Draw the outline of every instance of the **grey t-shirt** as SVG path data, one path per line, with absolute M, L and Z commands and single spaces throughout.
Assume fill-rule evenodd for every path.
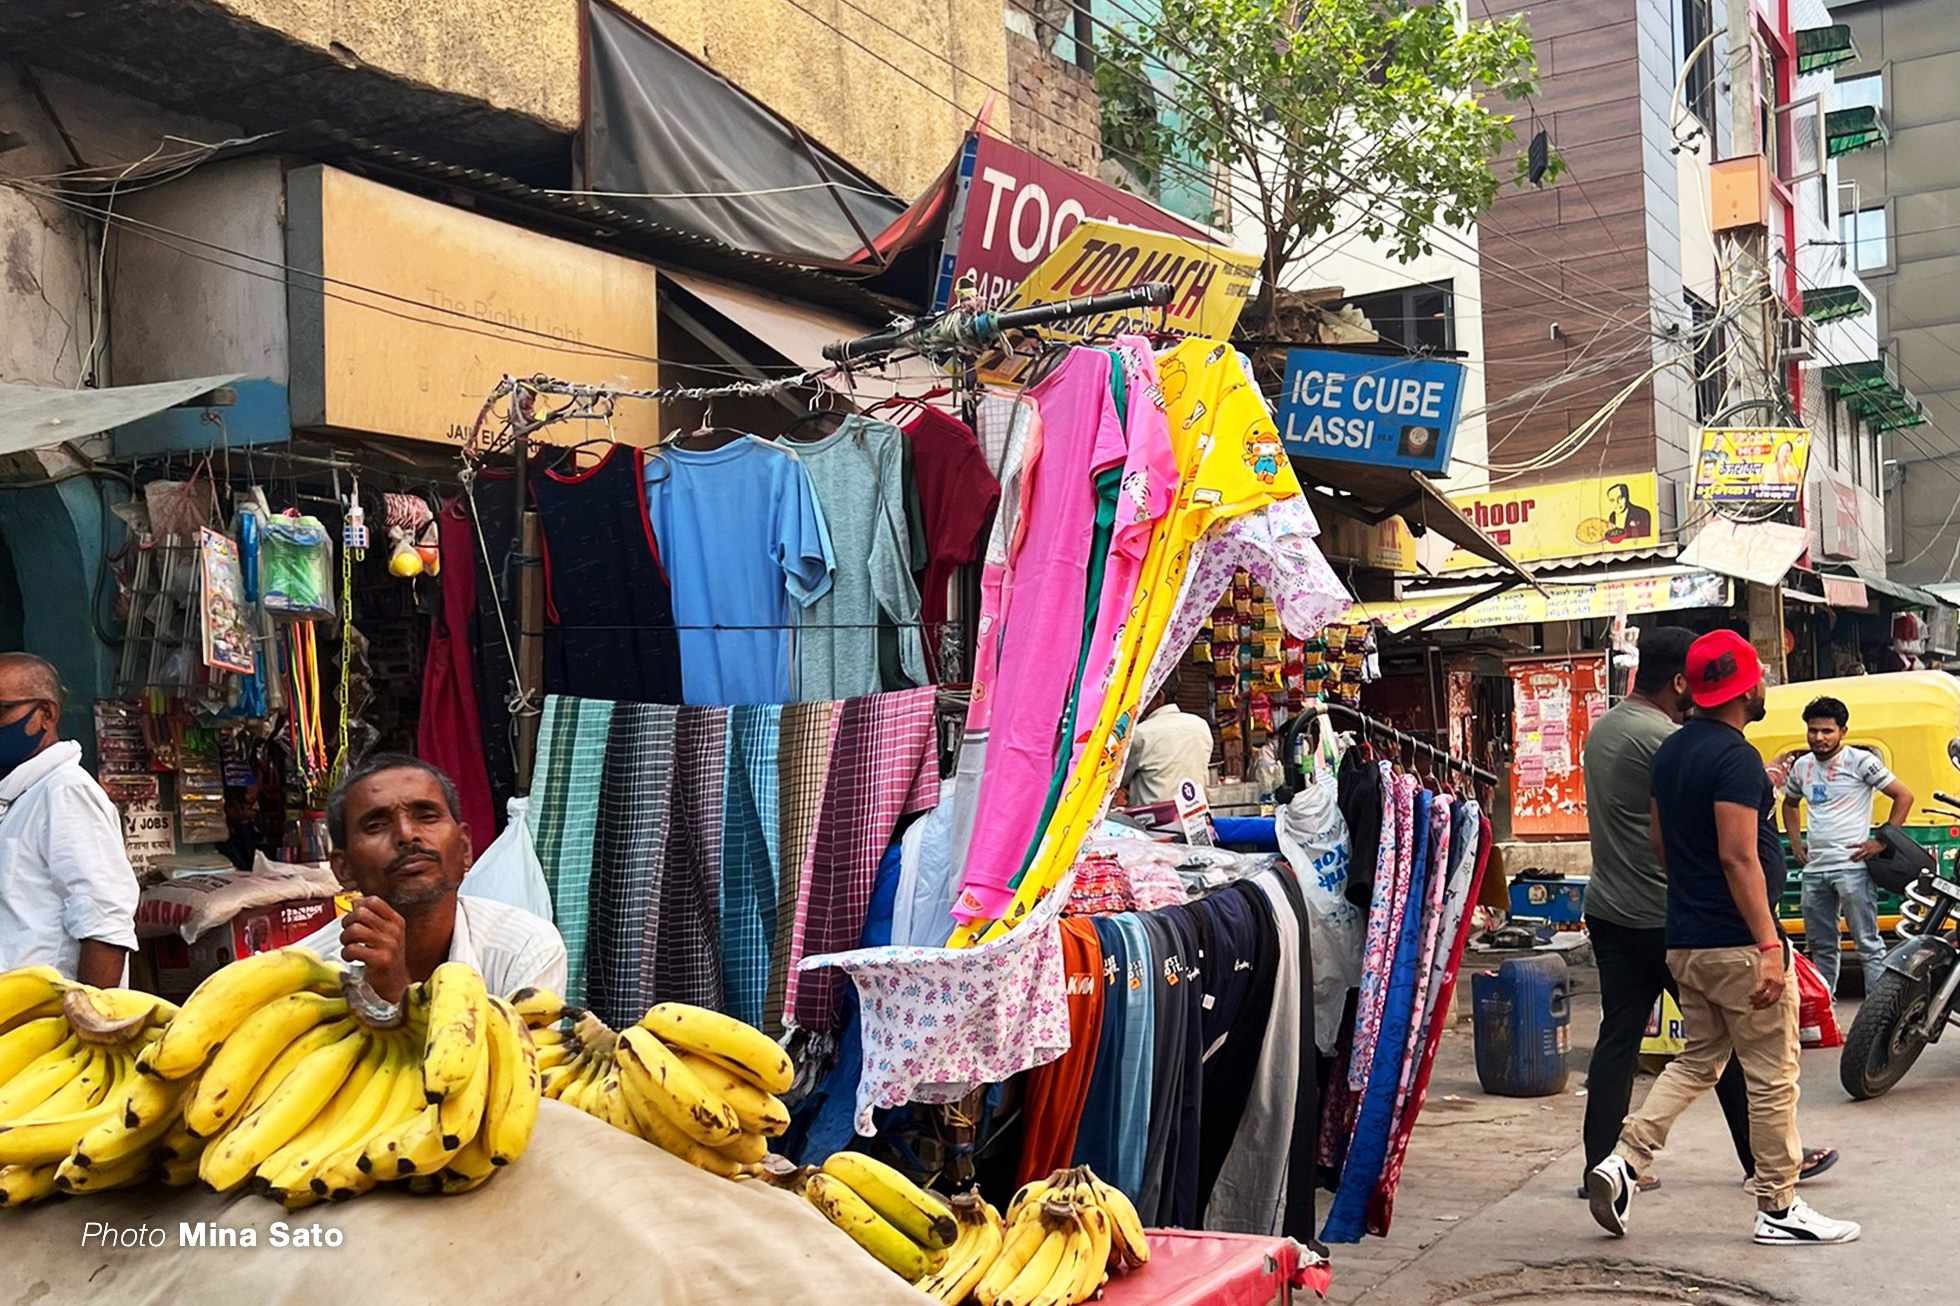
M 1873 825 L 1873 797 L 1896 779 L 1875 754 L 1863 748 L 1844 746 L 1827 762 L 1807 752 L 1790 767 L 1783 796 L 1803 802 L 1810 870 L 1849 869 L 1854 863 L 1851 856 L 1854 847 L 1869 838 Z
M 1585 913 L 1630 928 L 1663 928 L 1666 924 L 1666 879 L 1649 841 L 1649 810 L 1652 761 L 1659 747 L 1678 727 L 1668 716 L 1654 708 L 1628 699 L 1610 709 L 1590 727 L 1582 755 L 1592 866 Z

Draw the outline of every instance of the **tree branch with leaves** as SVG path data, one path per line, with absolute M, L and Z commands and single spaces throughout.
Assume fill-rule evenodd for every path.
M 1515 138 L 1514 116 L 1505 105 L 1537 91 L 1537 70 L 1529 29 L 1522 18 L 1464 22 L 1453 4 L 1378 0 L 1158 0 L 1155 15 L 1106 30 L 1098 53 L 1105 149 L 1148 185 L 1178 163 L 1196 173 L 1229 181 L 1234 196 L 1265 231 L 1263 293 L 1268 305 L 1290 268 L 1332 240 L 1356 230 L 1404 260 L 1430 252 L 1434 226 L 1467 227 L 1491 207 L 1502 185 L 1495 163 Z M 1524 183 L 1529 163 L 1520 151 L 1510 180 Z M 1544 177 L 1558 175 L 1555 155 Z

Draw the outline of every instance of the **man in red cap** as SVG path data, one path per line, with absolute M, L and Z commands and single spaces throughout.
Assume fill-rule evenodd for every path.
M 1758 1211 L 1753 1233 L 1756 1243 L 1784 1246 L 1850 1242 L 1861 1234 L 1859 1224 L 1822 1217 L 1794 1194 L 1802 1158 L 1796 1115 L 1799 1064 L 1798 999 L 1789 944 L 1782 936 L 1769 903 L 1787 873 L 1771 816 L 1775 799 L 1761 757 L 1743 735 L 1744 726 L 1764 716 L 1765 691 L 1759 658 L 1746 638 L 1721 629 L 1698 638 L 1689 648 L 1685 671 L 1697 715 L 1664 742 L 1653 758 L 1649 835 L 1667 878 L 1667 964 L 1678 983 L 1688 1045 L 1660 1075 L 1641 1107 L 1626 1119 L 1616 1151 L 1588 1172 L 1588 1194 L 1595 1221 L 1615 1236 L 1625 1235 L 1639 1173 L 1650 1166 L 1682 1111 L 1715 1085 L 1731 1055 L 1740 1062 L 1747 1086 Z

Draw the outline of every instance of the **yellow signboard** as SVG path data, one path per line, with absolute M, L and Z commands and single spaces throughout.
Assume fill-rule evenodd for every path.
M 1004 307 L 1021 308 L 1110 293 L 1148 282 L 1169 282 L 1174 289 L 1168 308 L 1147 307 L 1063 324 L 1046 332 L 1059 338 L 1106 338 L 1121 331 L 1160 327 L 1172 333 L 1215 339 L 1227 339 L 1249 297 L 1260 270 L 1260 257 L 1191 238 L 1090 219 L 1077 224 L 1057 248 L 1029 274 Z
M 1657 530 L 1658 478 L 1653 471 L 1512 489 L 1502 488 L 1451 495 L 1454 504 L 1517 561 L 1528 563 L 1578 557 L 1597 557 L 1655 548 L 1659 541 Z M 1458 548 L 1444 565 L 1447 571 L 1490 566 L 1488 561 Z
M 1812 433 L 1806 428 L 1704 428 L 1696 462 L 1692 497 L 1697 502 L 1794 503 L 1802 492 Z
M 287 295 L 292 344 L 290 396 L 294 425 L 448 442 L 463 438 L 501 377 L 543 375 L 620 388 L 657 387 L 657 273 L 646 264 L 520 228 L 326 167 L 292 171 L 287 180 L 291 276 Z M 660 435 L 657 404 L 621 404 L 609 432 L 632 443 L 651 443 Z M 569 423 L 560 428 L 572 440 L 587 434 Z
M 1731 595 L 1729 579 L 1706 571 L 1678 570 L 1670 573 L 1565 586 L 1548 585 L 1546 595 L 1530 589 L 1514 589 L 1477 603 L 1431 625 L 1428 629 L 1470 629 L 1566 621 L 1684 609 L 1728 606 Z M 1404 630 L 1464 601 L 1465 593 L 1426 594 L 1386 603 L 1356 603 L 1340 620 L 1347 625 L 1377 620 L 1392 631 Z

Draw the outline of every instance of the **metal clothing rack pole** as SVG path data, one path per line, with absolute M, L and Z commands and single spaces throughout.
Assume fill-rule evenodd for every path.
M 824 358 L 841 365 L 903 347 L 927 352 L 978 349 L 994 343 L 1007 331 L 1031 328 L 1082 317 L 1090 317 L 1139 307 L 1168 305 L 1175 290 L 1169 282 L 1149 282 L 1106 294 L 1007 311 L 952 309 L 920 321 L 902 320 L 894 329 L 848 341 L 833 342 L 823 348 Z
M 1440 747 L 1401 730 L 1386 722 L 1343 704 L 1321 702 L 1312 709 L 1318 714 L 1344 718 L 1361 727 L 1370 734 L 1387 737 L 1398 743 L 1428 755 L 1456 771 L 1494 787 L 1498 784 L 1498 777 L 1493 773 L 1477 766 Z

